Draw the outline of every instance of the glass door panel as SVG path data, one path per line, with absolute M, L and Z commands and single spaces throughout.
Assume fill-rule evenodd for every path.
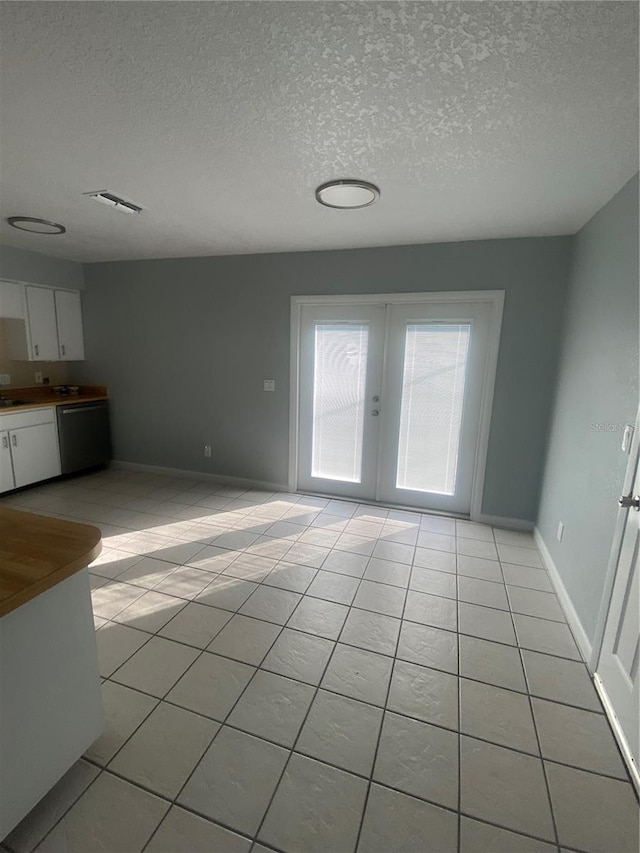
M 385 305 L 304 306 L 301 315 L 299 366 L 299 416 L 298 489 L 375 500 L 376 468 L 378 444 L 378 414 L 373 399 L 381 394 L 385 312 Z
M 470 324 L 407 324 L 405 334 L 405 353 L 402 382 L 398 456 L 395 486 L 400 489 L 449 495 L 455 495 L 467 364 L 471 328 Z

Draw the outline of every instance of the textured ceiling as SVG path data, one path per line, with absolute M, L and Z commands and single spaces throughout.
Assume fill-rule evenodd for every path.
M 81 261 L 296 250 L 573 233 L 638 170 L 638 4 L 631 2 L 474 2 L 464 3 L 270 2 L 2 2 L 0 241 Z M 374 208 L 337 212 L 317 205 L 312 191 L 318 184 L 335 177 L 359 177 L 379 183 L 383 196 Z M 3 222 L 8 215 L 40 216 L 65 223 L 69 232 L 60 238 L 21 234 Z M 123 215 L 81 195 L 102 188 L 118 193 L 144 206 L 142 215 Z

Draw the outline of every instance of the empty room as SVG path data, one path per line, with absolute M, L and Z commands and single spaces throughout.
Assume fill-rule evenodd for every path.
M 630 2 L 371 2 L 236 0 L 217 2 L 6 0 L 0 4 L 0 852 L 5 853 L 638 853 L 640 838 L 640 516 L 639 3 Z

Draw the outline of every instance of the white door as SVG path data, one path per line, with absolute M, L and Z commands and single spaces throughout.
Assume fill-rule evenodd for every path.
M 615 546 L 617 567 L 601 650 L 596 671 L 596 675 L 616 718 L 618 734 L 622 734 L 627 757 L 635 766 L 635 782 L 640 781 L 640 677 L 639 673 L 640 637 L 640 419 L 636 426 L 629 469 L 619 511 L 623 517 L 622 538 Z
M 54 297 L 54 290 L 47 288 L 26 286 L 26 297 L 31 351 L 30 355 L 32 360 L 54 361 L 59 359 Z
M 9 437 L 9 433 L 6 431 L 0 431 L 0 493 L 8 491 L 15 487 L 12 464 Z
M 397 304 L 389 307 L 383 438 L 380 450 L 379 496 L 381 500 L 424 508 L 468 514 L 470 509 L 479 431 L 491 308 L 487 303 L 465 303 L 437 304 Z
M 492 322 L 496 320 L 495 302 L 471 298 L 468 302 L 441 300 L 381 303 L 301 305 L 298 390 L 298 489 L 348 497 L 386 501 L 416 507 L 469 514 L 480 446 L 481 418 L 494 380 L 489 357 Z
M 336 305 L 304 306 L 301 313 L 299 363 L 299 464 L 298 489 L 374 500 L 376 491 L 378 439 L 379 428 L 378 403 L 381 394 L 385 320 L 385 305 Z
M 79 292 L 55 290 L 55 303 L 59 352 L 59 359 L 64 360 L 84 360 L 84 345 L 81 306 L 81 297 Z
M 15 480 L 15 486 L 20 487 L 57 476 L 61 473 L 57 431 L 55 423 L 49 423 L 12 430 L 9 433 Z

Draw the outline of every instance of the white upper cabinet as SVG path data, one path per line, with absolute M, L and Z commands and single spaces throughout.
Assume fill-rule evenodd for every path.
M 25 361 L 43 361 L 47 362 L 85 360 L 81 305 L 81 294 L 77 291 L 60 290 L 47 287 L 0 280 L 0 317 L 3 321 L 7 338 L 10 358 Z
M 55 306 L 57 322 L 57 330 L 59 353 L 59 360 L 81 360 L 85 359 L 80 294 L 76 291 L 67 291 L 55 290 Z
M 26 294 L 27 316 L 28 320 L 30 360 L 47 361 L 54 361 L 59 359 L 58 336 L 56 322 L 54 290 L 46 288 L 26 286 Z

